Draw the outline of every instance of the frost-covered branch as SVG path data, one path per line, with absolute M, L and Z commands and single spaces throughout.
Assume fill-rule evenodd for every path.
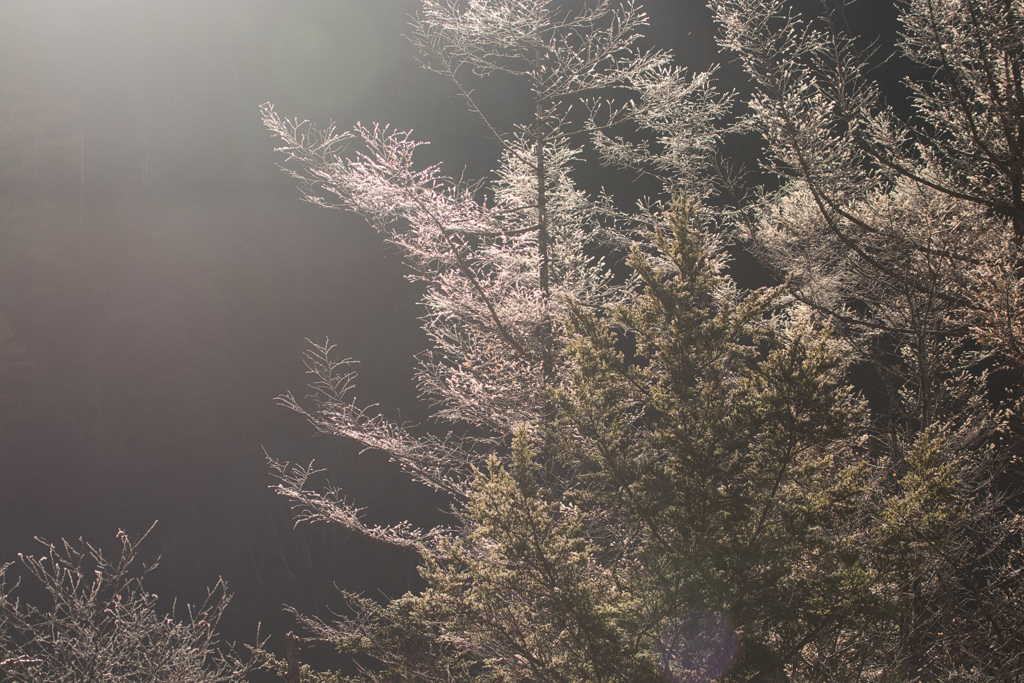
M 31 604 L 18 598 L 20 581 L 9 584 L 13 563 L 0 566 L 0 680 L 50 683 L 116 680 L 179 681 L 183 683 L 223 683 L 244 681 L 254 667 L 221 645 L 215 630 L 231 598 L 223 581 L 218 581 L 201 605 L 187 607 L 185 616 L 157 611 L 157 596 L 144 588 L 143 580 L 158 565 L 139 566 L 139 547 L 147 534 L 134 541 L 123 532 L 118 532 L 119 551 L 114 558 L 106 557 L 101 549 L 84 542 L 44 543 L 45 555 L 19 555 L 19 562 L 25 571 L 24 579 L 32 579 L 48 597 L 43 604 Z
M 787 181 L 781 189 L 750 208 L 757 217 L 746 231 L 756 251 L 783 277 L 791 277 L 801 297 L 824 310 L 837 311 L 856 300 L 867 303 L 865 323 L 907 329 L 906 321 L 888 320 L 909 310 L 930 311 L 926 329 L 972 329 L 1007 361 L 1024 368 L 1019 333 L 1024 323 L 1020 313 L 1009 313 L 1004 304 L 1017 300 L 1021 286 L 1024 155 L 1024 93 L 1019 86 L 1024 25 L 1019 12 L 999 1 L 973 0 L 964 3 L 929 0 L 907 3 L 902 15 L 906 30 L 900 49 L 903 57 L 937 77 L 909 81 L 920 125 L 902 120 L 882 99 L 878 86 L 868 78 L 871 54 L 859 51 L 855 38 L 842 33 L 842 2 L 820 24 L 790 16 L 782 1 L 723 0 L 711 3 L 722 30 L 721 45 L 737 54 L 756 86 L 747 122 L 768 142 L 763 169 Z
M 303 467 L 268 459 L 271 470 L 280 483 L 272 488 L 275 492 L 291 500 L 296 523 L 328 522 L 339 525 L 357 536 L 380 542 L 418 554 L 429 553 L 431 547 L 439 537 L 448 536 L 453 532 L 448 528 L 436 527 L 426 531 L 413 527 L 407 520 L 395 525 L 384 526 L 378 525 L 369 526 L 362 521 L 361 514 L 365 508 L 358 508 L 347 502 L 340 489 L 328 486 L 321 493 L 307 488 L 307 483 L 310 477 L 323 471 L 313 468 L 313 463 Z

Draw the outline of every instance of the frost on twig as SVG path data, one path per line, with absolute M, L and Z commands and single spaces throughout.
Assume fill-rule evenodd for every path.
M 272 488 L 278 493 L 290 499 L 295 516 L 296 524 L 306 522 L 325 522 L 338 524 L 356 535 L 419 554 L 428 553 L 432 544 L 438 537 L 450 534 L 451 530 L 441 527 L 436 527 L 427 531 L 413 527 L 407 520 L 391 526 L 367 525 L 361 520 L 361 514 L 365 508 L 358 508 L 347 502 L 339 489 L 328 485 L 321 493 L 307 488 L 308 477 L 324 471 L 313 469 L 313 463 L 303 466 L 268 459 L 271 470 L 280 483 Z
M 135 541 L 122 531 L 117 534 L 120 547 L 116 557 L 105 556 L 101 549 L 85 542 L 45 543 L 45 555 L 19 555 L 20 565 L 48 597 L 44 605 L 30 604 L 18 598 L 20 581 L 8 584 L 13 562 L 0 568 L 0 680 L 48 683 L 111 680 L 171 680 L 183 683 L 223 683 L 244 681 L 255 665 L 242 660 L 220 642 L 215 630 L 230 599 L 224 581 L 218 580 L 201 605 L 185 607 L 186 615 L 178 616 L 173 605 L 168 615 L 157 610 L 157 595 L 147 591 L 142 582 L 157 565 L 139 565 L 139 547 L 149 532 Z
M 451 429 L 441 438 L 390 421 L 353 399 L 351 361 L 332 359 L 329 345 L 313 345 L 306 357 L 314 394 L 302 400 L 289 393 L 278 401 L 305 416 L 320 432 L 347 437 L 392 459 L 417 480 L 454 498 L 457 512 L 472 472 L 490 456 L 508 457 L 507 436 L 526 423 L 538 439 L 553 410 L 550 395 L 567 368 L 563 331 L 571 308 L 600 311 L 620 304 L 636 287 L 636 278 L 617 273 L 609 261 L 624 258 L 640 234 L 657 222 L 665 201 L 684 187 L 695 196 L 712 192 L 702 177 L 719 138 L 712 122 L 724 116 L 731 98 L 715 93 L 712 72 L 690 75 L 671 66 L 671 54 L 637 46 L 648 17 L 635 3 L 594 2 L 572 10 L 542 0 L 425 1 L 408 37 L 424 67 L 447 77 L 501 147 L 491 181 L 467 182 L 446 175 L 439 165 L 417 166 L 414 155 L 422 143 L 408 131 L 358 123 L 343 131 L 280 116 L 269 102 L 262 107 L 264 124 L 277 137 L 285 168 L 309 202 L 359 213 L 400 253 L 412 279 L 425 287 L 422 322 L 431 346 L 418 356 L 416 377 L 421 399 L 433 405 L 433 419 Z M 607 193 L 588 194 L 577 186 L 573 175 L 580 166 L 599 160 L 656 179 L 656 195 L 631 212 L 620 208 Z M 532 91 L 532 113 L 527 119 L 502 128 L 474 96 L 475 79 L 499 73 L 522 81 Z M 374 532 L 361 527 L 357 513 L 336 490 L 319 497 L 283 478 L 279 489 L 317 519 L 330 519 L 378 540 L 419 542 L 409 529 Z M 650 137 L 648 145 L 625 145 L 620 135 L 631 132 Z

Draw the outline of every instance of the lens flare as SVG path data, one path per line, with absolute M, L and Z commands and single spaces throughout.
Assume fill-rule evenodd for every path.
M 659 643 L 659 652 L 664 673 L 669 679 L 678 683 L 709 683 L 724 674 L 730 665 L 736 650 L 735 632 L 725 615 L 711 611 L 692 612 L 677 619 L 662 633 Z
M 352 2 L 307 2 L 291 11 L 276 29 L 272 45 L 272 60 L 275 77 L 291 96 L 310 108 L 334 110 L 346 107 L 359 100 L 378 76 L 380 57 L 380 40 L 373 22 Z

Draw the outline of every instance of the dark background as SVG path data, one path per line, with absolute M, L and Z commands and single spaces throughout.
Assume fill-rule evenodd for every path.
M 286 501 L 272 495 L 265 456 L 304 463 L 315 458 L 375 522 L 437 523 L 444 501 L 413 485 L 384 458 L 337 439 L 316 436 L 300 416 L 275 405 L 272 398 L 288 390 L 303 394 L 305 338 L 338 344 L 338 354 L 359 359 L 358 400 L 417 423 L 428 417 L 412 385 L 413 355 L 427 346 L 416 319 L 419 290 L 405 281 L 400 260 L 358 216 L 304 205 L 290 179 L 278 170 L 274 142 L 259 120 L 258 105 L 271 100 L 282 115 L 349 126 L 356 121 L 391 123 L 433 143 L 422 152 L 423 164 L 444 160 L 447 174 L 480 177 L 493 167 L 498 151 L 443 79 L 420 69 L 402 35 L 413 0 L 342 0 L 304 3 L 275 0 L 0 0 L 0 313 L 14 331 L 6 346 L 11 362 L 0 372 L 0 460 L 0 563 L 43 549 L 32 538 L 82 538 L 112 549 L 118 528 L 137 536 L 159 519 L 145 547 L 148 558 L 163 558 L 149 588 L 164 596 L 197 602 L 221 575 L 236 595 L 221 631 L 230 639 L 252 643 L 259 620 L 277 650 L 292 621 L 280 611 L 283 602 L 320 615 L 337 600 L 334 586 L 395 596 L 415 585 L 414 560 L 322 526 L 293 528 Z M 700 71 L 719 59 L 709 12 L 698 0 L 647 2 L 649 44 L 674 50 L 679 63 Z M 506 85 L 484 92 L 486 102 L 505 129 L 521 116 L 517 90 Z M 723 69 L 724 88 L 743 87 L 733 66 Z M 753 150 L 736 140 L 731 153 L 749 157 Z

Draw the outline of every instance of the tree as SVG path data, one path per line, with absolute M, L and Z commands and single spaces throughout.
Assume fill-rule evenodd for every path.
M 308 490 L 309 468 L 273 464 L 302 521 L 327 520 L 418 554 L 428 589 L 382 604 L 348 595 L 352 611 L 333 624 L 305 618 L 313 633 L 384 667 L 363 672 L 370 680 L 835 680 L 1020 679 L 1022 668 L 1021 523 L 997 477 L 1019 448 L 1017 405 L 990 390 L 989 368 L 1020 366 L 1019 150 L 1017 93 L 1020 32 L 1015 5 L 910 3 L 906 54 L 927 65 L 930 44 L 962 44 L 961 60 L 915 90 L 923 125 L 902 124 L 865 75 L 867 60 L 838 28 L 841 14 L 827 14 L 824 29 L 806 26 L 778 3 L 714 0 L 724 45 L 738 53 L 756 88 L 744 126 L 766 139 L 766 169 L 782 186 L 730 211 L 698 217 L 693 206 L 714 196 L 713 156 L 730 98 L 714 94 L 708 73 L 687 80 L 661 53 L 633 49 L 643 13 L 602 2 L 572 12 L 538 1 L 476 0 L 466 3 L 426 1 L 411 38 L 426 66 L 447 75 L 503 146 L 496 183 L 468 185 L 411 165 L 416 141 L 378 125 L 340 133 L 263 112 L 310 201 L 358 210 L 397 247 L 426 289 L 424 321 L 433 349 L 420 358 L 419 388 L 455 433 L 421 437 L 356 405 L 350 396 L 355 376 L 326 343 L 307 355 L 315 393 L 307 409 L 289 394 L 282 400 L 326 433 L 343 435 L 388 454 L 419 480 L 452 496 L 452 523 L 448 528 L 368 527 L 338 489 Z M 628 214 L 604 193 L 591 197 L 572 185 L 572 169 L 589 159 L 657 179 L 663 195 Z M 491 124 L 466 81 L 471 75 L 525 77 L 533 92 L 534 118 L 507 134 Z M 722 272 L 725 221 L 736 217 L 751 249 L 786 281 L 782 288 L 743 296 Z M 874 365 L 889 394 L 872 415 L 846 384 L 843 373 L 859 362 Z M 1001 22 L 998 60 L 980 37 L 986 11 Z M 629 273 L 618 279 L 599 256 L 629 250 Z M 669 210 L 666 198 L 691 197 Z
M 494 183 L 464 183 L 444 176 L 437 166 L 416 170 L 412 156 L 421 143 L 385 126 L 359 126 L 344 132 L 279 117 L 270 104 L 263 105 L 264 123 L 282 141 L 290 172 L 313 203 L 357 211 L 398 248 L 411 270 L 410 279 L 424 284 L 424 327 L 433 347 L 420 356 L 417 376 L 422 398 L 436 406 L 434 417 L 459 431 L 444 437 L 416 435 L 355 404 L 350 396 L 356 374 L 348 372 L 350 360 L 334 361 L 327 346 L 311 348 L 306 363 L 315 380 L 311 407 L 305 408 L 289 393 L 281 402 L 307 416 L 319 431 L 350 438 L 385 453 L 418 480 L 453 497 L 461 510 L 475 466 L 482 466 L 515 428 L 526 423 L 538 431 L 553 411 L 548 395 L 565 363 L 560 333 L 570 304 L 595 309 L 623 300 L 633 283 L 616 278 L 601 254 L 628 246 L 637 228 L 654 223 L 661 204 L 654 200 L 632 214 L 617 209 L 608 195 L 589 196 L 573 184 L 572 169 L 585 159 L 584 140 L 592 140 L 600 160 L 663 180 L 663 199 L 685 186 L 698 198 L 711 191 L 699 172 L 709 164 L 718 133 L 713 122 L 726 111 L 729 98 L 715 94 L 711 72 L 688 77 L 661 51 L 642 52 L 634 46 L 647 16 L 631 3 L 619 8 L 605 0 L 570 12 L 547 0 L 492 0 L 468 3 L 426 0 L 409 37 L 425 67 L 448 77 L 502 148 Z M 368 528 L 339 491 L 313 492 L 304 487 L 310 471 L 280 466 L 280 492 L 293 500 L 306 519 L 331 520 L 360 534 L 414 550 L 444 530 L 417 531 L 408 527 Z M 524 80 L 532 92 L 532 119 L 501 131 L 473 96 L 472 79 L 499 76 Z M 631 129 L 646 133 L 650 144 L 631 144 L 614 134 Z
M 785 301 L 779 288 L 742 295 L 722 272 L 726 259 L 703 242 L 695 207 L 683 203 L 667 217 L 667 224 L 652 235 L 653 253 L 642 259 L 637 249 L 630 261 L 645 285 L 637 298 L 614 312 L 611 322 L 634 341 L 640 362 L 627 363 L 609 326 L 590 315 L 577 321 L 577 364 L 560 403 L 565 424 L 586 426 L 560 430 L 570 465 L 583 471 L 574 499 L 596 501 L 597 519 L 621 519 L 623 536 L 612 545 L 628 547 L 638 581 L 631 582 L 649 613 L 664 674 L 672 680 L 814 680 L 825 664 L 837 665 L 831 647 L 866 648 L 866 625 L 881 607 L 873 597 L 874 578 L 856 549 L 863 535 L 864 492 L 870 480 L 861 434 L 867 406 L 844 381 L 844 345 L 812 325 L 805 309 Z
M 384 673 L 365 671 L 369 680 L 599 681 L 756 680 L 760 676 L 813 680 L 824 662 L 838 667 L 835 649 L 869 650 L 869 616 L 883 608 L 873 596 L 874 580 L 856 551 L 866 529 L 860 520 L 867 475 L 858 438 L 865 405 L 841 382 L 843 365 L 833 342 L 817 332 L 773 290 L 742 297 L 722 271 L 724 258 L 707 250 L 705 236 L 691 225 L 694 208 L 683 204 L 631 254 L 630 263 L 641 279 L 641 292 L 616 309 L 610 322 L 574 306 L 568 331 L 566 380 L 554 395 L 558 415 L 539 444 L 554 456 L 546 461 L 524 427 L 517 432 L 508 462 L 494 456 L 473 478 L 460 531 L 425 549 L 422 574 L 429 588 L 383 604 L 348 594 L 356 615 L 330 624 L 309 617 L 303 622 L 318 637 L 383 664 Z M 643 363 L 627 363 L 612 326 L 632 338 Z
M 49 605 L 30 605 L 18 596 L 26 587 L 19 581 L 9 584 L 11 563 L 0 566 L 0 681 L 15 683 L 32 681 L 42 683 L 135 680 L 205 683 L 243 681 L 252 668 L 232 654 L 220 651 L 216 628 L 230 598 L 222 581 L 210 590 L 206 602 L 198 607 L 188 606 L 186 619 L 176 619 L 173 608 L 167 616 L 157 611 L 157 596 L 144 589 L 141 583 L 157 564 L 137 569 L 138 548 L 145 536 L 133 542 L 123 531 L 117 534 L 121 547 L 116 559 L 105 558 L 101 550 L 86 543 L 46 544 L 46 556 L 19 556 L 22 567 L 38 584 Z
M 793 274 L 796 292 L 816 308 L 865 331 L 876 330 L 898 334 L 917 330 L 965 337 L 968 332 L 1007 363 L 1021 364 L 1021 245 L 1024 240 L 1024 97 L 1020 81 L 1024 24 L 1019 5 L 985 0 L 962 2 L 923 0 L 907 3 L 900 16 L 905 29 L 899 54 L 928 78 L 907 81 L 916 117 L 906 123 L 882 98 L 879 86 L 866 77 L 871 65 L 852 37 L 842 33 L 843 5 L 825 17 L 825 26 L 806 25 L 785 13 L 783 2 L 713 1 L 722 30 L 722 45 L 738 54 L 756 88 L 747 122 L 767 140 L 765 168 L 782 181 L 780 190 L 755 204 L 749 231 L 754 248 L 780 273 Z M 859 312 L 850 301 L 864 302 Z
M 806 303 L 848 340 L 856 359 L 874 367 L 886 390 L 873 437 L 877 466 L 891 475 L 875 493 L 873 564 L 889 576 L 887 598 L 901 618 L 876 643 L 892 652 L 884 674 L 911 680 L 975 676 L 980 680 L 1019 680 L 1022 673 L 1021 545 L 1024 533 L 1013 496 L 1020 491 L 1021 405 L 1012 397 L 1021 387 L 1024 272 L 1024 91 L 1021 86 L 1024 39 L 1024 11 L 1019 2 L 916 0 L 901 5 L 902 34 L 897 58 L 907 65 L 913 115 L 903 119 L 868 75 L 874 63 L 845 29 L 845 8 L 841 1 L 814 23 L 792 15 L 780 1 L 712 0 L 724 47 L 736 53 L 755 86 L 746 123 L 765 140 L 764 169 L 780 180 L 777 191 L 754 193 L 742 229 L 753 251 L 786 282 L 793 296 Z M 1000 382 L 993 381 L 991 370 L 1003 369 Z

